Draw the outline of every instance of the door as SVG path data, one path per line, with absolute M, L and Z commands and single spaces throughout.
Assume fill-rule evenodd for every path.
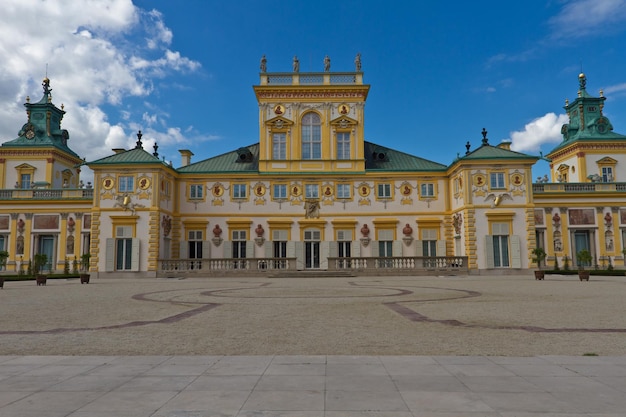
M 39 240 L 38 254 L 45 254 L 47 258 L 47 263 L 43 266 L 42 271 L 50 271 L 51 267 L 54 263 L 54 246 L 55 240 L 54 236 L 50 235 L 40 235 Z
M 305 253 L 305 269 L 320 269 L 320 231 L 305 231 L 305 243 L 304 247 Z
M 574 259 L 576 259 L 576 254 L 582 250 L 586 250 L 591 252 L 590 247 L 590 243 L 589 232 L 585 230 L 586 231 L 574 231 Z M 589 263 L 582 265 L 578 265 L 577 262 L 577 266 L 591 266 Z

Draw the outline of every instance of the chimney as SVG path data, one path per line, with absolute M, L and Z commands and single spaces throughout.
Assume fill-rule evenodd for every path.
M 190 165 L 191 161 L 191 157 L 195 154 L 189 150 L 184 149 L 186 150 L 179 150 L 180 153 L 182 158 L 181 165 L 181 167 L 184 167 Z
M 509 140 L 504 140 L 496 147 L 507 150 L 511 150 L 511 141 Z
M 124 152 L 127 151 L 123 148 L 113 148 L 112 150 L 115 154 L 119 154 Z

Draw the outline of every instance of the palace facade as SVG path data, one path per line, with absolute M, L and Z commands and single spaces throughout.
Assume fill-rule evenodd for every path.
M 49 260 L 48 270 L 59 270 L 88 252 L 90 273 L 97 275 L 138 276 L 293 274 L 298 271 L 334 274 L 380 274 L 409 275 L 438 273 L 505 274 L 532 268 L 532 248 L 545 247 L 549 266 L 566 261 L 575 268 L 577 251 L 589 249 L 596 264 L 623 267 L 626 232 L 626 136 L 615 134 L 603 111 L 605 97 L 587 94 L 585 75 L 580 74 L 577 97 L 565 106 L 570 121 L 562 129 L 563 141 L 546 156 L 551 162 L 551 176 L 533 182 L 531 168 L 540 158 L 512 151 L 509 143 L 490 144 L 484 128 L 479 146 L 466 145 L 467 151 L 447 165 L 364 140 L 365 104 L 369 90 L 358 62 L 356 72 L 299 73 L 268 73 L 262 65 L 259 84 L 253 87 L 259 106 L 259 141 L 196 163 L 191 150 L 180 150 L 182 163 L 177 169 L 161 160 L 157 152 L 144 151 L 139 131 L 135 149 L 116 149 L 110 156 L 86 163 L 69 148 L 69 133 L 60 126 L 65 111 L 53 105 L 47 78 L 40 102 L 25 102 L 27 118 L 17 137 L 0 145 L 0 248 L 8 252 L 7 271 L 22 271 L 35 254 L 45 253 Z M 85 165 L 94 171 L 93 184 L 80 181 L 80 167 Z

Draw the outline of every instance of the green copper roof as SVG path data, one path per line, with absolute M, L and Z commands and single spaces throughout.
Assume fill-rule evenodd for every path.
M 1 147 L 53 147 L 62 151 L 79 159 L 78 155 L 68 147 L 69 133 L 67 130 L 61 128 L 61 124 L 65 111 L 56 107 L 52 102 L 50 83 L 49 79 L 45 78 L 43 84 L 44 94 L 39 102 L 35 103 L 28 102 L 23 105 L 27 108 L 28 119 L 19 132 L 16 139 L 3 143 Z
M 126 164 L 130 164 L 165 163 L 155 156 L 149 153 L 142 148 L 135 148 L 130 150 L 125 151 L 87 163 L 87 165 L 103 165 Z
M 447 168 L 445 165 L 418 157 L 369 142 L 365 141 L 364 148 L 366 163 L 366 171 L 370 172 L 374 171 L 389 172 L 418 171 L 443 171 Z
M 480 145 L 480 147 L 456 160 L 475 160 L 498 159 L 503 159 L 507 160 L 516 159 L 527 159 L 531 158 L 535 159 L 539 159 L 539 157 L 521 153 L 498 147 L 487 144 Z
M 445 171 L 447 166 L 417 157 L 366 141 L 364 147 L 366 163 L 366 172 L 393 172 L 412 171 Z M 258 173 L 258 162 L 259 144 L 248 146 L 177 169 L 181 173 Z M 249 156 L 243 156 L 248 150 Z
M 603 115 L 604 102 L 606 99 L 600 91 L 600 97 L 593 97 L 586 90 L 586 76 L 582 73 L 578 75 L 579 81 L 578 97 L 570 104 L 569 100 L 564 108 L 568 114 L 569 122 L 562 126 L 561 131 L 564 140 L 552 150 L 548 155 L 575 142 L 614 141 L 622 141 L 626 140 L 626 136 L 613 132 L 613 126 L 607 117 Z
M 179 168 L 177 171 L 181 173 L 258 173 L 259 144 L 254 144 L 249 146 L 207 159 Z M 245 153 L 249 150 L 249 154 Z

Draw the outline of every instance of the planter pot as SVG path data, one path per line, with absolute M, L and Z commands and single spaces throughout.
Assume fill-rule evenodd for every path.
M 545 272 L 540 270 L 536 270 L 535 272 L 534 270 L 535 279 L 538 280 L 544 280 L 545 274 Z
M 589 281 L 590 273 L 590 271 L 586 271 L 580 270 L 582 271 L 578 271 L 578 273 L 580 281 Z
M 44 275 L 38 275 L 36 276 L 36 280 L 37 286 L 43 285 L 44 286 L 45 286 L 47 282 L 47 277 Z
M 81 284 L 88 284 L 90 279 L 90 274 L 80 274 L 80 280 Z

